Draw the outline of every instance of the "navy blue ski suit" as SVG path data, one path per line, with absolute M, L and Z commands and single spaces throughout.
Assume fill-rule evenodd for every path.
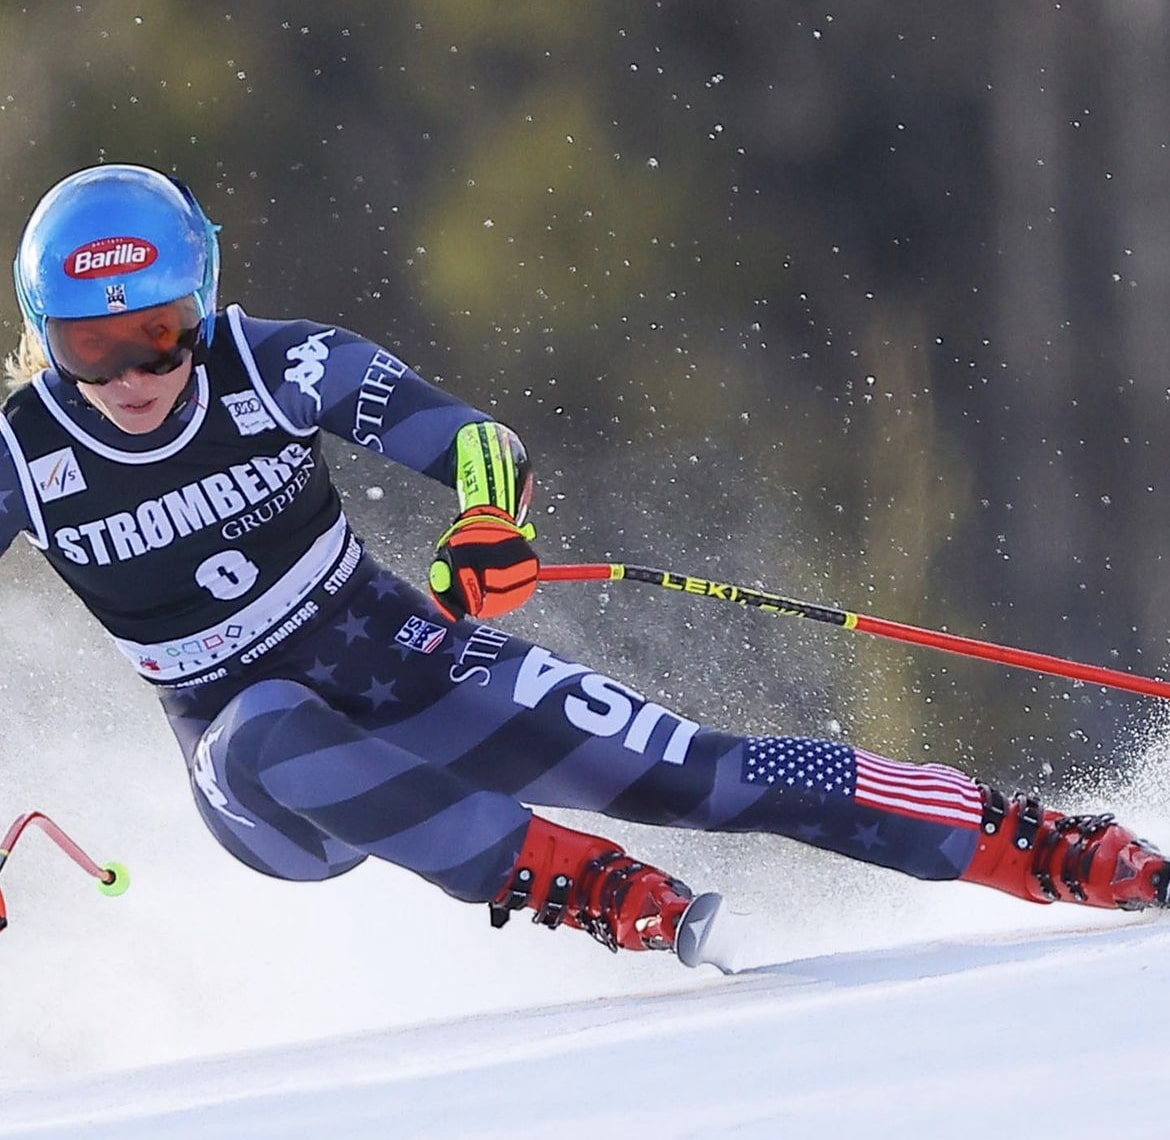
M 375 562 L 349 527 L 320 453 L 322 429 L 453 486 L 452 446 L 460 426 L 489 418 L 424 381 L 390 352 L 342 328 L 301 321 L 259 321 L 233 306 L 219 316 L 208 359 L 195 370 L 193 398 L 160 428 L 139 437 L 118 431 L 50 370 L 11 396 L 0 415 L 0 549 L 24 530 L 156 690 L 185 756 L 198 808 L 220 844 L 261 873 L 297 880 L 326 879 L 374 855 L 415 871 L 459 899 L 480 903 L 498 896 L 520 851 L 533 804 L 578 808 L 645 823 L 715 831 L 776 833 L 928 879 L 956 879 L 971 862 L 981 816 L 980 790 L 968 776 L 946 766 L 902 764 L 835 741 L 781 735 L 748 737 L 697 723 L 613 678 L 492 626 L 446 619 L 425 596 Z

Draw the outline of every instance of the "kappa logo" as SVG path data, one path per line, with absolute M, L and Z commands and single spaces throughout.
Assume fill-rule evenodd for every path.
M 65 273 L 72 278 L 85 280 L 131 273 L 147 268 L 155 262 L 159 256 L 157 247 L 148 240 L 136 237 L 123 236 L 98 239 L 75 249 L 65 258 Z
M 217 772 L 212 750 L 217 745 L 226 728 L 221 724 L 209 729 L 200 740 L 196 747 L 191 768 L 191 776 L 194 783 L 206 798 L 212 808 L 237 824 L 250 828 L 256 827 L 254 821 L 229 809 L 229 799 L 217 782 Z
M 332 328 L 311 335 L 302 343 L 287 350 L 286 359 L 295 363 L 285 371 L 283 375 L 285 380 L 296 385 L 302 394 L 312 399 L 318 411 L 322 410 L 321 397 L 316 387 L 325 374 L 325 363 L 329 355 L 329 346 L 325 343 L 327 339 L 335 335 L 336 329 Z
M 221 399 L 240 435 L 247 436 L 275 428 L 276 424 L 263 406 L 259 397 L 255 392 L 240 392 L 224 395 Z
M 42 502 L 47 503 L 87 489 L 86 481 L 71 446 L 30 461 L 29 469 Z

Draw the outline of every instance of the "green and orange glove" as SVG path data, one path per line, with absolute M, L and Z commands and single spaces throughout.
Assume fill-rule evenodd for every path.
M 495 618 L 516 609 L 531 597 L 538 583 L 539 560 L 529 543 L 535 538 L 535 527 L 524 522 L 531 494 L 532 474 L 523 445 L 512 430 L 493 422 L 466 425 L 456 436 L 455 458 L 456 488 L 462 513 L 438 541 L 429 574 L 430 591 L 438 605 L 449 617 Z
M 537 587 L 539 561 L 528 542 L 536 535 L 531 524 L 521 527 L 500 508 L 485 506 L 465 510 L 439 541 L 429 575 L 430 590 L 441 608 L 451 617 L 495 618 L 514 610 L 530 598 Z

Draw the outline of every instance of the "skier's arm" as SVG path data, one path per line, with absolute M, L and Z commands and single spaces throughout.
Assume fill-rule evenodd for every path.
M 48 495 L 53 493 L 55 481 L 70 480 L 78 475 L 63 460 L 42 471 L 31 471 L 23 462 L 18 463 L 14 455 L 16 445 L 6 418 L 0 414 L 0 553 L 6 551 L 18 534 L 25 530 L 39 545 L 48 542 L 41 519 L 34 483 L 39 480 L 43 483 L 41 493 Z M 36 515 L 35 520 L 30 511 L 30 499 Z
M 455 488 L 455 436 L 464 425 L 491 420 L 488 416 L 426 381 L 388 350 L 343 328 L 304 321 L 269 321 L 250 318 L 235 306 L 228 310 L 227 321 L 246 364 L 252 363 L 254 379 L 262 383 L 279 417 L 293 430 L 308 434 L 319 428 Z
M 246 364 L 250 358 L 279 415 L 292 430 L 308 433 L 320 427 L 455 488 L 461 513 L 439 541 L 429 580 L 437 602 L 450 616 L 494 617 L 518 607 L 534 593 L 539 563 L 529 544 L 534 529 L 524 525 L 532 490 L 531 464 L 516 433 L 460 400 L 428 383 L 389 351 L 342 328 L 303 322 L 256 321 L 233 307 L 227 317 Z

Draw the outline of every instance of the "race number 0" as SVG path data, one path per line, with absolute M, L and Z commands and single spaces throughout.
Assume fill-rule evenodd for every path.
M 226 550 L 210 557 L 201 563 L 196 570 L 195 577 L 198 584 L 207 590 L 215 597 L 222 600 L 232 600 L 248 592 L 256 582 L 260 573 L 258 567 L 237 550 Z

